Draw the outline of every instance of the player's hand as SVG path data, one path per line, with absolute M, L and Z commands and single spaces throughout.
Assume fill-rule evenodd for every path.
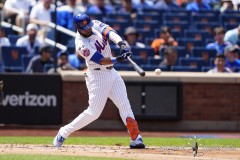
M 120 47 L 120 53 L 122 54 L 126 53 L 131 52 L 131 50 L 126 44 L 124 41 L 120 41 L 118 44 Z M 132 56 L 130 55 L 129 55 L 130 57 Z
M 126 52 L 121 55 L 117 57 L 116 58 L 117 62 L 122 62 L 126 60 L 128 58 L 126 57 L 131 57 L 132 53 L 130 52 Z

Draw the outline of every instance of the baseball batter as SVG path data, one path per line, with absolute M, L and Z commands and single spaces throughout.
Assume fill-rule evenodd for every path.
M 122 62 L 126 60 L 128 56 L 132 56 L 130 50 L 119 35 L 109 26 L 97 20 L 91 20 L 88 15 L 82 13 L 78 13 L 73 16 L 74 22 L 75 27 L 77 31 L 77 35 L 75 41 L 76 50 L 81 56 L 85 58 L 88 69 L 85 75 L 86 85 L 88 90 L 89 98 L 89 104 L 88 108 L 71 122 L 63 127 L 61 127 L 53 142 L 53 146 L 57 147 L 61 147 L 64 141 L 71 133 L 84 127 L 98 118 L 102 112 L 108 98 L 109 97 L 118 108 L 120 113 L 121 118 L 123 122 L 126 126 L 129 132 L 131 137 L 130 148 L 146 148 L 143 142 L 138 127 L 138 125 L 135 119 L 127 96 L 126 87 L 123 80 L 116 70 L 113 68 L 113 64 Z M 117 57 L 112 57 L 110 46 L 107 40 L 110 40 L 119 45 L 121 50 L 121 55 Z

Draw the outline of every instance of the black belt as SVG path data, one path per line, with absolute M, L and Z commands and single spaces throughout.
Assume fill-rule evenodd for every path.
M 113 69 L 113 66 L 110 66 L 108 67 L 105 68 L 109 70 Z M 101 68 L 96 68 L 93 70 L 101 70 Z

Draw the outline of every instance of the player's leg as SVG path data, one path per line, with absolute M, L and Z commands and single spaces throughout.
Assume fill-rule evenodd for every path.
M 130 146 L 132 148 L 145 148 L 145 146 L 142 140 L 138 126 L 137 121 L 136 121 L 132 111 L 131 106 L 128 99 L 127 94 L 126 88 L 125 84 L 123 80 L 119 75 L 118 78 L 114 81 L 111 92 L 109 97 L 118 108 L 120 113 L 121 118 L 123 122 L 126 126 L 129 132 L 131 137 L 131 141 Z
M 56 147 L 61 147 L 61 146 L 63 142 L 71 133 L 84 127 L 98 118 L 102 112 L 106 103 L 108 96 L 110 92 L 112 81 L 111 83 L 111 78 L 103 80 L 98 80 L 101 78 L 105 78 L 103 77 L 99 77 L 94 80 L 93 81 L 92 79 L 90 84 L 88 78 L 86 78 L 86 82 L 89 93 L 89 104 L 88 108 L 72 121 L 72 122 L 65 126 L 60 128 L 58 134 L 55 138 L 53 144 Z M 57 141 L 59 138 L 59 142 Z

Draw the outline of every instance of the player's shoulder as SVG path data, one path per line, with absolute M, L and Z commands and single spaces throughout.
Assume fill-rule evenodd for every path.
M 94 24 L 94 26 L 92 27 L 97 28 L 104 28 L 108 25 L 99 20 L 92 20 Z

